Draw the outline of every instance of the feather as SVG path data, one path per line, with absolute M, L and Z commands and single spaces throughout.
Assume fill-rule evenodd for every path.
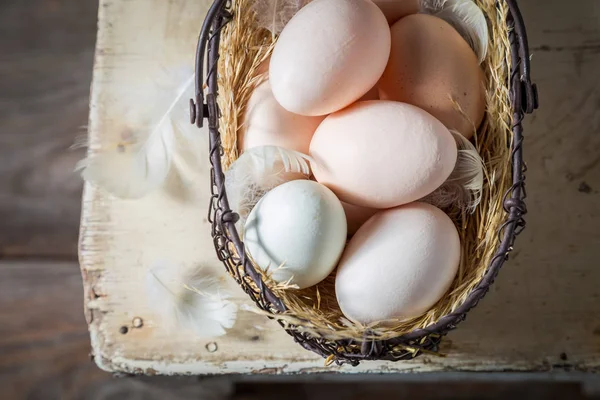
M 285 26 L 301 8 L 312 0 L 255 0 L 252 7 L 256 14 L 256 22 L 259 27 L 269 30 L 274 35 L 279 35 Z
M 487 54 L 488 44 L 488 28 L 485 16 L 481 9 L 477 6 L 473 0 L 421 0 L 421 12 L 435 16 L 444 20 L 454 27 L 467 42 L 475 52 L 480 62 L 483 62 Z
M 442 186 L 421 200 L 441 208 L 446 208 L 450 206 L 455 206 L 462 210 L 469 212 L 473 212 L 481 200 L 484 177 L 483 162 L 474 145 L 466 138 L 458 132 L 453 131 L 452 133 L 457 143 L 458 149 L 458 154 L 456 166 L 450 176 Z
M 147 135 L 142 135 L 143 139 L 134 145 L 121 144 L 115 149 L 106 150 L 81 161 L 77 167 L 86 181 L 93 183 L 120 198 L 140 198 L 157 189 L 164 183 L 172 166 L 175 149 L 178 138 L 189 139 L 193 136 L 193 126 L 187 122 L 187 100 L 194 97 L 194 76 L 187 77 L 173 95 L 172 87 L 167 97 L 169 102 L 161 107 L 158 121 Z M 157 102 L 165 101 L 162 96 L 157 95 Z
M 301 153 L 276 146 L 261 146 L 246 150 L 232 165 L 225 175 L 225 187 L 231 209 L 240 215 L 239 228 L 244 226 L 247 216 L 260 199 L 270 190 L 286 182 L 299 179 L 306 179 L 311 176 L 310 157 Z
M 187 330 L 193 331 L 200 337 L 214 337 L 224 335 L 227 329 L 232 328 L 235 322 L 237 313 L 237 306 L 229 300 L 230 296 L 221 286 L 217 277 L 204 268 L 198 268 L 184 273 L 176 266 L 170 266 L 161 263 L 148 270 L 146 280 L 147 293 L 150 307 L 156 310 L 164 321 Z

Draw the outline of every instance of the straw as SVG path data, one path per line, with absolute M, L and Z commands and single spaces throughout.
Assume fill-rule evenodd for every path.
M 492 0 L 475 0 L 486 14 L 490 27 L 490 50 L 482 66 L 486 76 L 486 116 L 476 136 L 476 146 L 485 164 L 485 181 L 481 202 L 473 214 L 468 215 L 458 210 L 446 210 L 458 228 L 462 246 L 459 271 L 451 287 L 441 300 L 422 316 L 406 321 L 388 321 L 366 327 L 347 320 L 342 314 L 336 302 L 333 275 L 314 287 L 298 291 L 286 285 L 277 285 L 265 274 L 263 278 L 277 296 L 281 299 L 289 310 L 276 316 L 285 328 L 330 340 L 353 339 L 359 343 L 366 337 L 372 337 L 382 340 L 399 336 L 419 328 L 424 328 L 451 313 L 464 302 L 468 295 L 484 276 L 498 245 L 497 232 L 506 217 L 503 208 L 503 196 L 510 186 L 511 168 L 510 149 L 512 134 L 510 127 L 512 115 L 509 94 L 510 47 L 506 22 L 507 8 L 506 3 Z M 264 72 L 259 68 L 270 56 L 276 39 L 268 31 L 257 29 L 254 23 L 255 15 L 251 10 L 252 0 L 235 0 L 233 6 L 234 20 L 224 28 L 220 50 L 221 56 L 219 66 L 220 80 L 219 104 L 222 114 L 221 121 L 224 168 L 228 167 L 238 156 L 237 142 L 247 102 L 252 92 L 266 77 Z M 260 293 L 251 279 L 238 270 L 245 284 L 256 293 Z M 257 312 L 272 316 L 271 312 L 257 309 Z M 354 345 L 346 345 L 345 350 Z M 405 347 L 409 351 L 417 350 Z

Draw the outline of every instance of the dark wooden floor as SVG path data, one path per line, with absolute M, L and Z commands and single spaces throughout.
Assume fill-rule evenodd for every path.
M 81 181 L 73 171 L 76 161 L 82 158 L 83 149 L 68 151 L 77 137 L 85 134 L 96 28 L 97 0 L 1 0 L 0 5 L 0 161 L 0 256 L 14 258 L 31 257 L 76 260 L 76 248 L 80 205 Z
M 77 137 L 85 134 L 96 30 L 97 0 L 1 0 L 0 5 L 0 260 L 0 384 L 0 399 L 33 399 L 94 398 L 95 389 L 113 378 L 99 370 L 89 360 L 89 338 L 82 310 L 82 288 L 76 253 L 82 182 L 73 171 L 76 161 L 83 156 L 84 149 L 69 150 Z
M 365 385 L 311 386 L 293 383 L 274 385 L 241 384 L 234 387 L 227 379 L 213 380 L 198 384 L 195 379 L 116 379 L 98 369 L 89 359 L 89 338 L 82 310 L 82 287 L 76 252 L 82 182 L 73 171 L 76 162 L 83 157 L 84 149 L 68 150 L 85 132 L 96 29 L 97 0 L 1 0 L 0 5 L 0 399 L 199 399 L 225 398 L 264 399 L 287 397 L 291 399 L 334 398 L 337 391 L 348 399 L 366 398 Z M 423 399 L 460 398 L 503 398 L 509 394 L 527 394 L 529 398 L 582 398 L 580 385 L 574 383 L 548 384 L 451 383 L 434 386 L 428 383 L 394 384 L 388 380 L 386 384 L 369 386 L 369 394 L 384 399 L 408 396 Z

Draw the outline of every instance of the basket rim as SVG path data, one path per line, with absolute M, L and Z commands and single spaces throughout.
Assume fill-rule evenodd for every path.
M 426 346 L 436 349 L 440 337 L 456 327 L 486 294 L 512 249 L 516 237 L 525 227 L 526 204 L 525 177 L 526 168 L 523 159 L 523 131 L 522 122 L 525 116 L 539 107 L 536 85 L 531 83 L 528 41 L 524 22 L 516 0 L 502 0 L 508 7 L 507 23 L 509 27 L 509 39 L 512 58 L 509 80 L 510 88 L 510 99 L 513 115 L 512 125 L 513 139 L 511 149 L 512 185 L 503 197 L 503 207 L 507 216 L 497 232 L 499 243 L 483 277 L 458 308 L 427 327 L 414 330 L 399 336 L 384 340 L 363 339 L 361 354 L 345 354 L 345 361 L 357 365 L 359 360 L 370 359 L 384 359 L 397 360 L 397 357 L 388 358 L 380 356 L 383 343 L 394 346 L 430 339 Z M 227 235 L 238 254 L 245 273 L 251 278 L 260 291 L 259 297 L 248 293 L 262 310 L 271 312 L 271 307 L 262 305 L 259 300 L 280 312 L 286 312 L 285 305 L 264 282 L 261 275 L 245 255 L 245 247 L 235 225 L 240 216 L 231 210 L 224 185 L 224 173 L 221 161 L 222 151 L 219 128 L 219 109 L 217 104 L 218 82 L 217 62 L 219 57 L 220 31 L 231 19 L 233 15 L 228 11 L 233 0 L 215 0 L 209 10 L 200 32 L 196 53 L 195 99 L 190 100 L 190 122 L 202 128 L 205 117 L 208 121 L 210 144 L 211 182 L 213 193 L 209 210 L 209 218 L 213 225 L 212 235 L 215 240 L 215 247 L 221 261 L 228 263 L 219 253 L 223 250 L 223 244 L 217 242 L 217 233 Z M 302 346 L 325 357 L 333 354 L 309 343 L 311 337 L 286 329 Z M 204 95 L 203 63 L 206 63 L 208 93 Z M 213 218 L 212 211 L 218 209 Z M 273 313 L 273 319 L 278 317 Z

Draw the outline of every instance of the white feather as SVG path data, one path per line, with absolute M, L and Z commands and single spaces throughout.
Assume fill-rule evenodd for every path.
M 194 96 L 194 78 L 187 76 L 183 83 L 179 82 L 176 89 L 170 88 L 167 103 L 162 95 L 157 95 L 155 100 L 158 104 L 163 103 L 158 115 L 158 121 L 147 135 L 141 134 L 141 140 L 132 145 L 122 145 L 114 149 L 108 149 L 81 161 L 78 165 L 77 170 L 82 170 L 82 177 L 86 180 L 121 198 L 140 198 L 160 187 L 166 179 L 173 163 L 173 159 L 177 141 L 181 139 L 190 139 L 193 135 L 195 127 L 188 123 L 187 110 L 187 101 Z
M 481 63 L 485 59 L 488 48 L 488 28 L 484 13 L 472 0 L 421 0 L 421 12 L 439 17 L 447 22 L 455 28 L 473 49 Z
M 483 162 L 474 145 L 460 133 L 452 131 L 452 133 L 457 143 L 458 149 L 458 154 L 456 166 L 448 179 L 442 186 L 422 200 L 440 208 L 446 208 L 452 206 L 457 207 L 468 212 L 473 212 L 481 200 L 484 177 Z
M 283 29 L 296 13 L 311 0 L 255 0 L 252 7 L 256 14 L 256 22 L 259 27 L 269 30 L 274 35 L 279 35 Z
M 224 335 L 227 329 L 232 328 L 235 322 L 237 313 L 237 306 L 229 300 L 230 296 L 221 286 L 217 277 L 211 274 L 207 269 L 199 268 L 182 274 L 180 267 L 160 264 L 148 270 L 146 279 L 146 283 L 149 306 L 156 311 L 166 323 L 188 330 L 193 331 L 200 337 L 214 337 Z
M 231 209 L 240 215 L 238 228 L 244 226 L 245 220 L 256 203 L 270 190 L 286 182 L 299 179 L 306 179 L 311 176 L 310 157 L 298 152 L 275 146 L 261 146 L 246 150 L 231 166 L 225 174 L 225 187 Z

